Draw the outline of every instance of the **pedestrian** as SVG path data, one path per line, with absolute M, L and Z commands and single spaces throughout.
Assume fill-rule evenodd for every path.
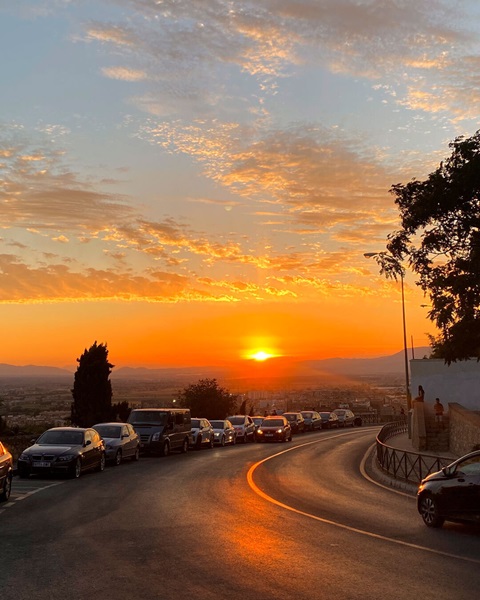
M 424 397 L 425 393 L 423 388 L 420 384 L 418 387 L 418 394 L 416 398 L 415 397 L 415 401 L 420 402 L 424 402 Z
M 442 423 L 442 427 L 443 425 L 443 420 L 444 408 L 438 397 L 435 400 L 434 408 L 435 418 L 435 422 L 440 423 Z

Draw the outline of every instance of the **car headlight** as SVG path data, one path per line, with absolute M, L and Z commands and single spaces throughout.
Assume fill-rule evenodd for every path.
M 159 441 L 160 437 L 160 432 L 155 432 L 157 433 L 154 433 L 152 437 L 152 441 Z
M 28 454 L 24 453 L 22 453 L 19 458 L 19 460 L 21 460 L 29 462 L 30 459 Z
M 71 461 L 75 458 L 75 455 L 71 454 L 69 455 L 63 455 L 58 457 L 57 460 L 61 462 L 64 461 L 64 462 Z
M 264 433 L 262 429 L 257 429 L 257 434 L 262 435 Z
M 219 437 L 220 435 L 220 433 L 219 432 L 215 432 L 214 435 L 215 437 Z
M 277 430 L 276 433 L 280 434 L 283 433 L 284 429 L 283 431 L 283 428 L 281 428 Z

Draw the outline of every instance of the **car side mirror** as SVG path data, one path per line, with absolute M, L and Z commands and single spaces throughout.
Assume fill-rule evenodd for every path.
M 33 445 L 35 444 L 37 440 L 36 438 L 32 438 L 30 441 L 30 444 Z
M 89 445 L 91 445 L 92 441 L 91 443 L 91 440 L 87 440 L 84 445 L 85 447 Z
M 448 466 L 441 468 L 442 473 L 447 477 L 451 477 L 455 474 L 455 470 Z

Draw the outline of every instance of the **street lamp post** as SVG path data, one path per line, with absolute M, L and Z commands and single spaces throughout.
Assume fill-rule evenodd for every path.
M 394 258 L 389 256 L 389 261 L 395 264 L 396 270 L 394 271 L 400 275 L 401 285 L 402 322 L 403 326 L 403 336 L 404 358 L 405 383 L 407 406 L 408 412 L 411 408 L 411 396 L 409 386 L 409 379 L 408 356 L 407 343 L 406 320 L 405 306 L 404 289 L 404 270 L 400 263 Z M 385 255 L 385 253 L 379 252 L 369 252 L 364 254 L 365 258 L 370 258 Z

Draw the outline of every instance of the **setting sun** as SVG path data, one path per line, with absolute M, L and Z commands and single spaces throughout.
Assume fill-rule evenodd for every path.
M 264 361 L 272 357 L 273 355 L 264 351 L 257 351 L 257 352 L 251 355 L 251 358 L 257 361 Z

